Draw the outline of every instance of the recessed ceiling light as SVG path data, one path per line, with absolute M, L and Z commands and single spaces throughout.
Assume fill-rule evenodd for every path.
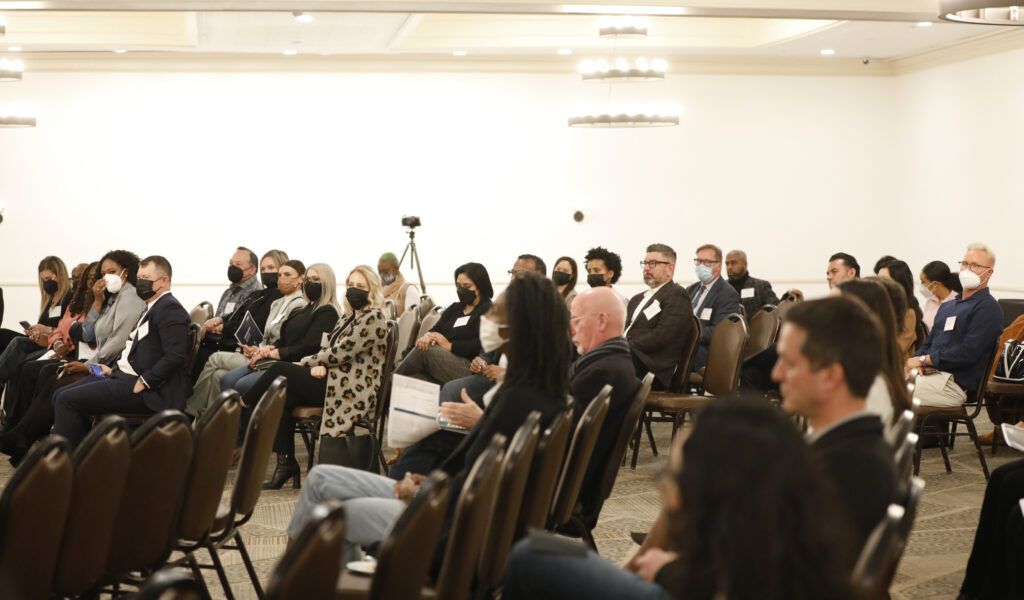
M 453 56 L 465 56 L 467 55 L 467 51 L 461 50 L 456 50 L 458 51 L 453 51 Z
M 557 49 L 557 54 L 562 55 L 570 55 L 572 54 L 572 50 L 567 48 Z
M 835 54 L 835 50 L 833 49 L 822 49 L 821 51 L 820 49 L 820 54 L 824 56 L 830 56 Z
M 22 47 L 20 46 L 10 46 L 9 48 L 8 46 L 8 51 L 14 52 L 18 52 L 22 51 Z
M 293 49 L 289 49 L 291 50 L 285 50 L 284 49 L 283 54 L 287 56 L 293 56 L 298 54 L 298 51 Z
M 114 53 L 122 54 L 127 52 L 127 50 L 121 49 L 116 49 L 115 51 L 114 49 Z
M 332 54 L 329 52 L 322 52 L 321 55 L 324 56 L 329 56 Z
M 914 25 L 918 28 L 925 28 L 932 27 L 933 23 L 929 21 L 920 21 L 922 22 L 918 22 Z
M 302 23 L 309 23 L 315 20 L 312 15 L 302 12 L 292 12 L 293 16 L 296 21 Z

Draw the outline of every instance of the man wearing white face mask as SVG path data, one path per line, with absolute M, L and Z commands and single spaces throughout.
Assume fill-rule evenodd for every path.
M 974 391 L 980 383 L 993 350 L 1002 330 L 1002 311 L 987 287 L 994 270 L 996 256 L 986 245 L 975 243 L 969 245 L 960 266 L 960 279 L 963 289 L 954 302 L 941 304 L 936 315 L 933 328 L 917 353 L 906 361 L 906 370 L 919 369 L 922 374 L 917 377 L 915 394 L 923 406 L 956 407 L 966 400 L 968 391 Z
M 715 245 L 705 244 L 697 249 L 694 261 L 695 271 L 698 281 L 687 288 L 687 292 L 692 299 L 693 312 L 701 322 L 701 338 L 692 362 L 692 370 L 696 372 L 702 367 L 706 366 L 710 341 L 713 329 L 730 314 L 740 312 L 740 295 L 735 289 L 721 278 L 722 260 L 722 250 Z

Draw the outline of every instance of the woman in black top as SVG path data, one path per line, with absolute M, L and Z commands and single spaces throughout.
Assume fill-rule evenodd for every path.
M 452 380 L 472 375 L 469 364 L 480 352 L 479 328 L 480 317 L 490 310 L 493 291 L 487 270 L 482 264 L 471 262 L 458 267 L 455 272 L 455 280 L 459 301 L 449 306 L 432 329 L 416 342 L 416 346 L 395 369 L 396 373 L 442 384 Z
M 37 324 L 30 327 L 23 334 L 7 329 L 0 329 L 0 351 L 4 350 L 13 340 L 26 336 L 34 340 L 38 339 L 45 343 L 46 338 L 59 323 L 72 297 L 72 284 L 65 264 L 58 256 L 46 256 L 38 265 L 38 281 L 41 297 L 41 311 Z

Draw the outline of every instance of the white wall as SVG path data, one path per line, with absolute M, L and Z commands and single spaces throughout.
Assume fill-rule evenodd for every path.
M 227 258 L 238 243 L 260 252 L 275 246 L 308 263 L 326 261 L 344 275 L 353 264 L 374 262 L 382 251 L 400 252 L 407 239 L 398 222 L 402 214 L 420 214 L 425 222 L 417 236 L 429 286 L 442 303 L 455 298 L 448 284 L 455 266 L 470 259 L 483 262 L 499 283 L 517 253 L 533 252 L 550 261 L 565 253 L 581 259 L 587 248 L 602 243 L 623 254 L 624 289 L 637 289 L 644 245 L 655 240 L 669 243 L 682 253 L 676 279 L 684 283 L 694 278 L 685 258 L 703 241 L 747 249 L 753 274 L 774 280 L 781 289 L 796 281 L 811 294 L 821 292 L 825 258 L 838 249 L 855 254 L 868 267 L 884 252 L 904 257 L 917 266 L 933 258 L 957 259 L 964 242 L 977 237 L 1008 249 L 1011 242 L 956 228 L 963 218 L 936 220 L 926 233 L 914 233 L 906 200 L 942 193 L 944 206 L 963 196 L 964 186 L 946 186 L 915 144 L 968 143 L 975 152 L 988 152 L 988 137 L 1010 140 L 1011 134 L 965 127 L 952 139 L 931 140 L 905 119 L 908 107 L 934 102 L 907 82 L 920 79 L 933 88 L 943 80 L 930 73 L 903 77 L 678 76 L 651 86 L 628 86 L 627 92 L 680 101 L 686 111 L 681 126 L 667 129 L 602 131 L 567 129 L 564 118 L 566 105 L 605 97 L 606 88 L 581 83 L 576 76 L 511 74 L 189 73 L 28 73 L 22 83 L 3 87 L 0 101 L 28 102 L 39 108 L 40 126 L 33 130 L 0 130 L 0 196 L 8 206 L 0 232 L 0 278 L 7 300 L 4 326 L 36 316 L 35 266 L 43 254 L 56 253 L 70 263 L 94 260 L 111 247 L 166 255 L 174 265 L 177 294 L 188 307 L 224 288 Z M 993 172 L 1007 193 L 974 199 L 973 207 L 989 209 L 1006 198 L 1015 173 L 1007 168 Z M 571 221 L 572 207 L 582 199 L 587 217 L 580 225 Z M 987 100 L 984 92 L 963 91 L 962 106 Z M 989 76 L 978 87 L 1005 85 Z M 917 180 L 929 179 L 928 194 Z

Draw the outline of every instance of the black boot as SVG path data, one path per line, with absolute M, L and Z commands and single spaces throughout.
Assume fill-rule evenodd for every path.
M 280 489 L 288 479 L 292 479 L 294 488 L 300 488 L 300 468 L 293 454 L 277 453 L 277 464 L 273 475 L 270 481 L 264 484 L 263 489 Z

